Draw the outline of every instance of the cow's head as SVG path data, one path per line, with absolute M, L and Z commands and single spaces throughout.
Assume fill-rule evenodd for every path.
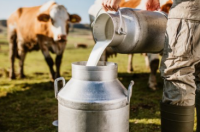
M 37 19 L 41 22 L 47 22 L 50 30 L 51 30 L 54 41 L 66 41 L 68 25 L 68 22 L 77 23 L 81 21 L 81 20 L 80 16 L 74 14 L 70 15 L 67 11 L 67 10 L 63 5 L 59 5 L 54 2 L 49 2 L 41 6 Z

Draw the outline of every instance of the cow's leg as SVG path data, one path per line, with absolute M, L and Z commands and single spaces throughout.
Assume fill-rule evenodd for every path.
M 24 62 L 26 55 L 26 50 L 24 48 L 24 43 L 18 42 L 18 48 L 19 62 L 19 77 L 21 78 L 25 78 L 24 69 Z
M 159 63 L 159 55 L 157 54 L 149 54 L 148 52 L 147 57 L 148 55 L 148 60 L 150 64 L 149 63 L 150 69 L 150 74 L 148 84 L 150 89 L 151 88 L 152 90 L 156 90 L 157 84 L 156 74 L 158 69 Z
M 148 58 L 147 54 L 143 54 L 145 57 L 145 64 L 147 69 L 151 68 L 150 67 L 149 56 Z
M 60 68 L 63 54 L 59 54 L 61 55 L 57 55 L 56 58 L 56 73 L 55 78 L 60 77 Z
M 133 54 L 128 54 L 128 63 L 127 72 L 130 73 L 134 71 L 133 68 Z
M 12 43 L 9 44 L 10 52 L 9 54 L 11 67 L 10 72 L 10 79 L 16 79 L 14 66 L 15 58 L 15 48 L 17 48 L 17 46 L 16 46 Z
M 55 72 L 53 68 L 54 63 L 52 57 L 51 57 L 49 52 L 48 49 L 42 49 L 42 52 L 45 58 L 46 63 L 48 64 L 51 76 L 51 79 L 54 80 L 55 78 Z
M 17 38 L 16 33 L 10 33 L 12 32 L 9 33 L 8 31 L 9 46 L 9 55 L 11 67 L 10 70 L 10 76 L 9 74 L 11 80 L 12 79 L 16 79 L 14 66 L 16 51 L 17 53 L 17 47 L 16 36 Z

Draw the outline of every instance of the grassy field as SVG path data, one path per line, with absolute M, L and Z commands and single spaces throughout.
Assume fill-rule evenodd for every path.
M 41 51 L 33 52 L 28 53 L 25 62 L 25 73 L 27 78 L 22 80 L 18 79 L 11 82 L 7 76 L 7 72 L 10 67 L 8 56 L 8 45 L 6 42 L 5 34 L 1 34 L 0 37 L 1 46 L 0 51 L 0 132 L 55 132 L 56 128 L 52 126 L 52 122 L 57 119 L 57 101 L 54 97 L 54 93 L 53 82 L 50 81 L 48 68 Z M 152 91 L 147 87 L 148 74 L 149 70 L 145 67 L 143 55 L 138 54 L 134 56 L 134 73 L 126 73 L 127 65 L 127 55 L 118 54 L 116 58 L 109 59 L 109 61 L 118 63 L 118 78 L 127 88 L 130 81 L 134 79 L 135 83 L 133 90 L 133 94 L 130 107 L 130 132 L 160 132 L 160 119 L 159 104 L 162 94 L 162 87 L 163 83 L 158 72 L 157 76 L 159 89 L 156 91 Z M 64 55 L 61 68 L 61 75 L 68 81 L 71 77 L 71 63 L 78 61 L 86 61 L 92 49 L 94 43 L 90 31 L 86 30 L 76 30 L 68 36 L 68 43 Z M 74 46 L 75 43 L 83 43 L 88 44 L 88 49 L 76 49 Z M 16 69 L 18 73 L 18 62 L 17 60 L 15 65 Z M 52 55 L 54 59 L 56 55 Z

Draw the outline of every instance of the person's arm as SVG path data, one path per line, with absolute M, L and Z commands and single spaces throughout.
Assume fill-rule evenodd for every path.
M 102 6 L 105 11 L 116 11 L 120 8 L 119 7 L 121 0 L 102 0 Z M 145 1 L 146 9 L 146 10 L 153 11 L 160 9 L 160 4 L 159 0 L 147 0 Z

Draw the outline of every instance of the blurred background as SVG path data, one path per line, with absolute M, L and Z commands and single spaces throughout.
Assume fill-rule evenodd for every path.
M 54 90 L 53 83 L 50 79 L 49 74 L 49 70 L 41 51 L 33 51 L 27 54 L 24 66 L 24 71 L 27 77 L 23 79 L 18 78 L 15 80 L 10 80 L 9 77 L 10 62 L 9 57 L 9 48 L 7 36 L 7 26 L 6 21 L 9 16 L 20 7 L 27 7 L 41 5 L 48 1 L 46 0 L 0 0 L 0 132 L 55 132 L 56 128 L 52 124 L 53 120 L 57 120 L 57 101 L 54 96 Z M 149 69 L 145 65 L 144 55 L 138 54 L 134 54 L 133 67 L 134 71 L 130 73 L 127 73 L 128 55 L 117 54 L 117 57 L 109 58 L 109 62 L 114 62 L 118 64 L 118 78 L 127 88 L 131 80 L 135 80 L 135 84 L 133 88 L 133 95 L 131 100 L 130 113 L 130 132 L 160 132 L 160 119 L 159 104 L 162 94 L 162 80 L 158 72 L 156 76 L 157 78 L 158 88 L 155 92 L 148 88 Z M 94 0 L 56 0 L 57 3 L 65 6 L 70 14 L 74 13 L 79 15 L 83 19 L 80 23 L 72 25 L 74 27 L 69 29 L 69 33 L 67 37 L 67 45 L 62 59 L 61 74 L 67 81 L 71 78 L 71 63 L 79 61 L 87 61 L 90 53 L 94 45 L 90 24 L 88 12 L 89 8 L 94 4 Z M 19 62 L 16 58 L 15 65 L 17 75 L 19 70 L 18 62 Z M 77 44 L 83 44 L 83 47 L 78 47 Z M 53 59 L 56 57 L 55 54 L 51 54 Z
M 23 7 L 28 7 L 41 5 L 49 1 L 47 0 L 36 0 L 32 1 L 22 0 L 0 0 L 0 7 L 1 5 L 0 12 L 0 19 L 3 20 L 7 19 L 11 14 L 12 13 L 18 9 L 18 8 Z M 88 9 L 89 9 L 92 4 L 94 4 L 94 0 L 86 0 L 88 1 L 80 0 L 54 0 L 58 3 L 63 5 L 67 8 L 68 12 L 72 14 L 72 13 L 76 13 L 80 15 L 82 19 L 81 23 L 89 23 Z

